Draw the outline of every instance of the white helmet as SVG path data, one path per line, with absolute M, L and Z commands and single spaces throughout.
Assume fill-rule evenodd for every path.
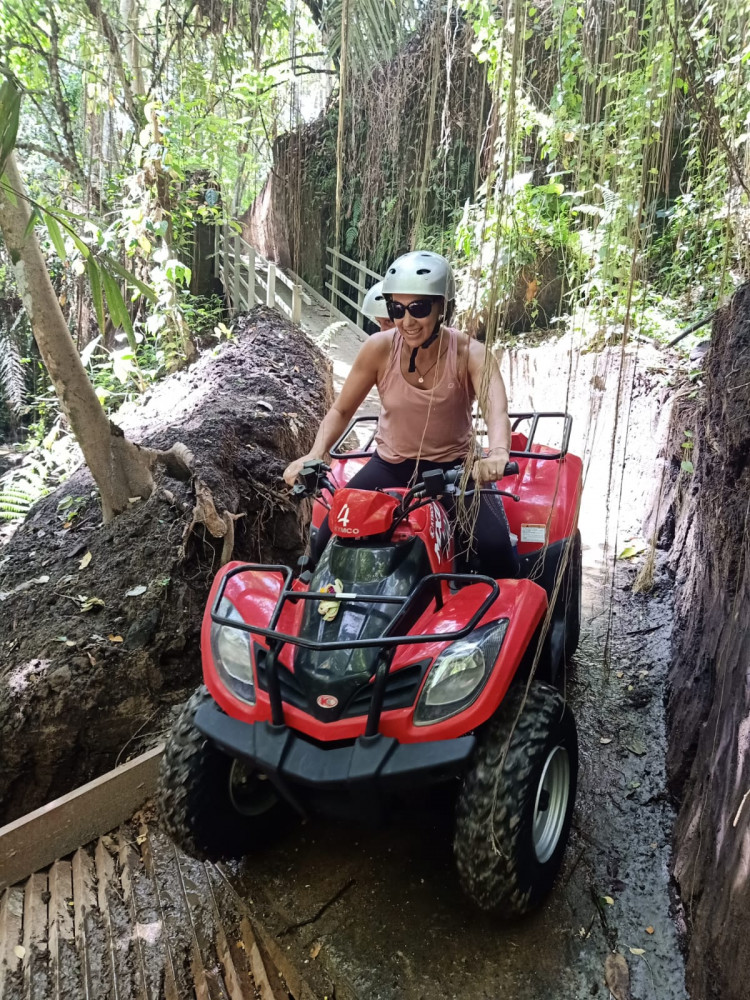
M 383 283 L 381 280 L 371 287 L 367 292 L 362 303 L 361 312 L 371 320 L 376 321 L 379 319 L 388 319 L 389 315 L 386 302 L 383 296 Z
M 401 256 L 388 267 L 382 288 L 383 295 L 404 294 L 417 294 L 443 297 L 447 303 L 455 299 L 455 281 L 450 263 L 439 254 L 429 251 L 412 251 Z

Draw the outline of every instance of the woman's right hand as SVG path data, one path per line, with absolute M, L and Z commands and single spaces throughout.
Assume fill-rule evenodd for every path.
M 301 470 L 304 464 L 309 461 L 323 461 L 323 456 L 313 453 L 309 453 L 291 462 L 284 471 L 283 478 L 287 485 L 293 487 Z

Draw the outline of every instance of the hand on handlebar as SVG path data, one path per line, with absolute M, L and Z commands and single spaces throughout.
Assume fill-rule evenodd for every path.
M 291 462 L 284 471 L 283 478 L 288 486 L 294 486 L 303 468 L 306 464 L 319 461 L 323 462 L 322 456 L 309 453 Z
M 507 460 L 505 451 L 499 451 L 498 457 L 483 457 L 474 462 L 472 470 L 472 477 L 477 484 L 481 485 L 502 479 L 506 474 L 506 470 Z

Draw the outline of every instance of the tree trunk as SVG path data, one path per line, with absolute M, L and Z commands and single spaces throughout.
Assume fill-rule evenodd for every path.
M 33 333 L 63 411 L 80 446 L 87 464 L 100 490 L 104 521 L 108 521 L 128 507 L 129 497 L 149 497 L 153 489 L 151 470 L 157 455 L 130 442 L 108 418 L 99 402 L 70 334 L 48 274 L 45 261 L 30 222 L 31 214 L 22 179 L 13 153 L 6 160 L 4 178 L 8 187 L 0 185 L 0 227 L 13 263 L 18 288 L 31 323 Z

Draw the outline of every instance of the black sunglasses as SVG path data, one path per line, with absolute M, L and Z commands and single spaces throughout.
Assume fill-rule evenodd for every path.
M 422 319 L 428 317 L 432 311 L 434 304 L 434 299 L 420 299 L 406 305 L 393 301 L 387 301 L 387 307 L 389 315 L 392 320 L 402 320 L 408 311 L 411 316 L 416 319 Z

